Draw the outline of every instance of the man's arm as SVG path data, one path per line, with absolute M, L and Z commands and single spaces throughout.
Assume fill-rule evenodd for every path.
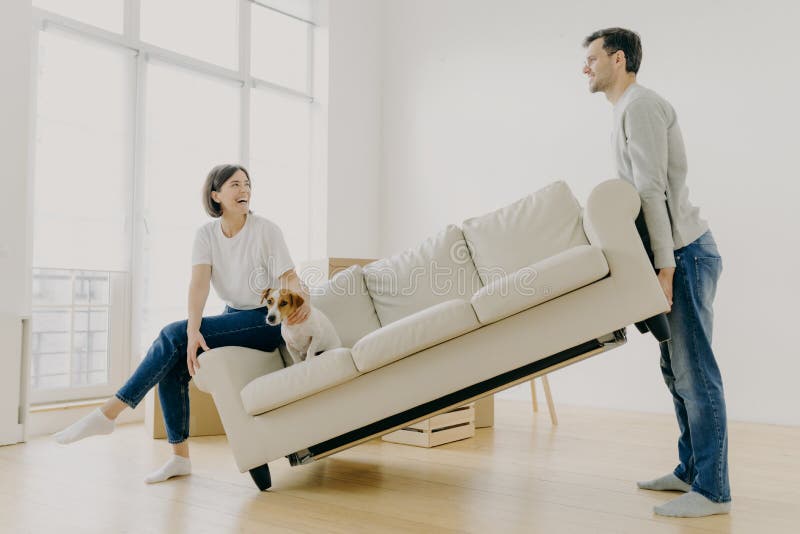
M 672 306 L 672 291 L 675 268 L 674 252 L 674 243 L 666 198 L 668 159 L 668 128 L 667 119 L 662 109 L 654 102 L 642 98 L 631 103 L 626 110 L 624 124 L 632 166 L 634 182 L 642 200 L 642 208 L 650 239 L 650 244 L 654 258 L 654 265 L 658 272 L 658 279 L 669 305 Z
M 625 111 L 624 126 L 632 168 L 634 183 L 642 200 L 642 209 L 647 226 L 656 269 L 675 267 L 673 251 L 674 245 L 670 220 L 666 200 L 668 156 L 668 144 L 667 119 L 662 109 L 654 102 L 647 99 L 638 99 L 631 103 Z

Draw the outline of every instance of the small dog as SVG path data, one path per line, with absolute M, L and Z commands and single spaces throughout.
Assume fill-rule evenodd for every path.
M 289 325 L 283 321 L 304 303 L 303 297 L 289 290 L 268 288 L 263 291 L 261 302 L 267 301 L 267 323 L 271 325 L 281 324 L 281 333 L 294 364 L 303 361 L 308 357 L 316 356 L 325 351 L 341 347 L 342 343 L 333 325 L 326 315 L 311 305 L 311 311 L 306 320 L 299 324 Z

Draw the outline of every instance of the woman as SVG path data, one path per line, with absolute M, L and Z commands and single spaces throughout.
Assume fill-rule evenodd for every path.
M 196 233 L 192 255 L 192 272 L 188 301 L 188 320 L 175 322 L 164 327 L 136 370 L 119 391 L 100 408 L 54 436 L 59 443 L 66 444 L 97 434 L 109 434 L 114 428 L 115 420 L 124 409 L 136 407 L 151 388 L 157 384 L 168 438 L 174 453 L 166 464 L 145 478 L 148 483 L 161 482 L 174 476 L 187 475 L 191 472 L 188 443 L 189 427 L 189 381 L 200 366 L 196 355 L 211 348 L 234 345 L 272 352 L 282 342 L 280 327 L 266 324 L 266 308 L 260 305 L 260 292 L 267 287 L 286 287 L 308 296 L 297 275 L 281 231 L 274 223 L 250 212 L 251 184 L 249 174 L 242 166 L 222 164 L 213 168 L 206 178 L 203 189 L 203 205 L 208 214 L 215 219 L 201 227 Z M 201 317 L 208 296 L 210 282 L 227 305 L 222 315 Z M 288 324 L 302 323 L 308 316 L 310 310 L 307 297 L 306 303 L 286 319 Z

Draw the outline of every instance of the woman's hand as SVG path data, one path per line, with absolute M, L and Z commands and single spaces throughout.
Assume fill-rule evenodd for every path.
M 197 371 L 200 367 L 199 362 L 197 359 L 197 352 L 201 346 L 204 351 L 210 350 L 198 328 L 194 330 L 187 331 L 187 365 L 190 376 L 194 376 Z
M 301 323 L 307 319 L 310 314 L 311 310 L 308 302 L 305 302 L 291 314 L 286 318 L 287 325 L 293 325 Z
M 301 280 L 294 269 L 290 269 L 281 275 L 279 279 L 282 288 L 286 288 L 301 296 L 303 300 L 302 304 L 291 314 L 285 320 L 286 324 L 290 326 L 301 323 L 307 319 L 311 312 L 311 309 L 309 304 L 310 296 L 307 290 L 305 289 Z

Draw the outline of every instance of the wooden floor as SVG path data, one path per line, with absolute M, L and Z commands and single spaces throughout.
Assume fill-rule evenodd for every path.
M 732 423 L 730 430 L 731 477 L 734 503 L 732 515 L 695 519 L 668 519 L 653 515 L 652 507 L 676 495 L 638 490 L 633 481 L 669 472 L 675 459 L 676 422 L 670 416 L 559 407 L 560 425 L 552 428 L 546 411 L 533 415 L 529 404 L 518 400 L 496 400 L 496 427 L 479 430 L 474 438 L 428 450 L 374 440 L 307 466 L 290 467 L 285 459 L 271 463 L 274 484 L 269 492 L 259 493 L 248 476 L 237 472 L 224 438 L 199 438 L 192 441 L 193 475 L 149 487 L 142 482 L 143 475 L 166 459 L 170 451 L 164 442 L 146 438 L 142 425 L 122 425 L 110 436 L 96 437 L 63 448 L 45 437 L 23 445 L 0 447 L 0 532 L 200 533 L 205 532 L 403 532 L 682 533 L 735 532 L 764 534 L 798 532 L 800 497 L 800 428 Z

